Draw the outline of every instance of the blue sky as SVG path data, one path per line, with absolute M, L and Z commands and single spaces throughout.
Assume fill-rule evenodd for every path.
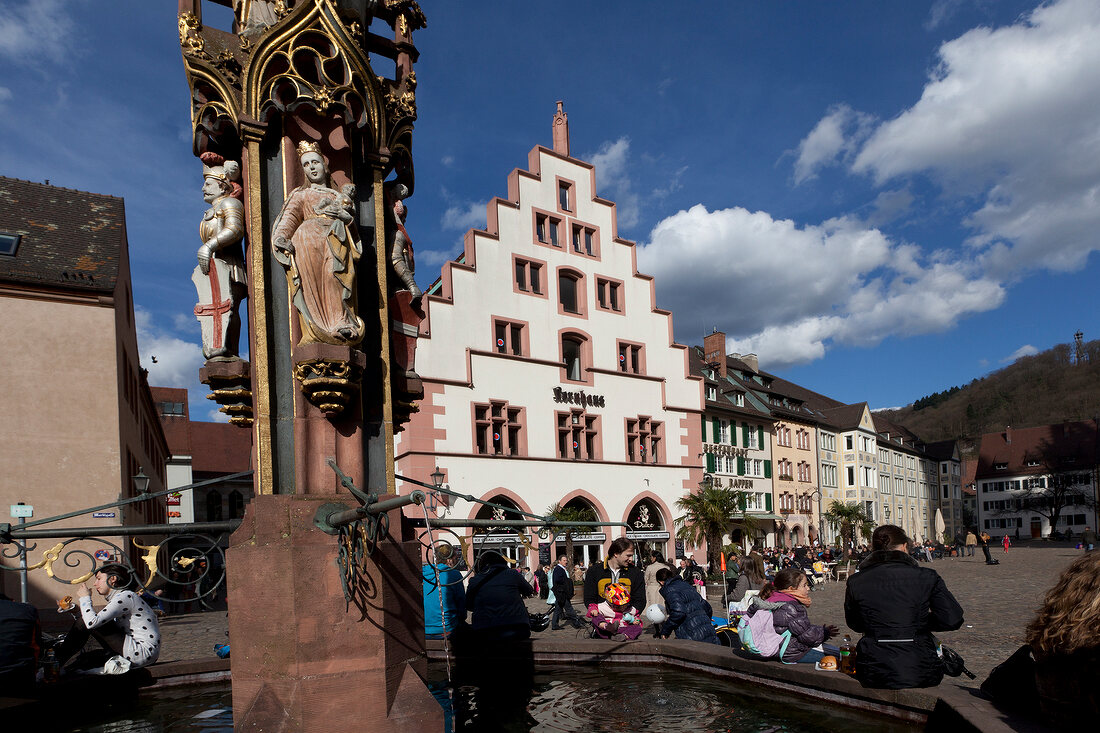
M 465 228 L 484 225 L 485 201 L 506 192 L 506 177 L 536 144 L 548 145 L 555 100 L 565 100 L 574 156 L 596 163 L 599 194 L 618 203 L 619 236 L 639 243 L 639 269 L 656 277 L 658 304 L 673 311 L 678 341 L 695 344 L 715 326 L 726 331 L 730 350 L 758 353 L 762 367 L 838 399 L 892 407 L 980 376 L 1024 354 L 1069 341 L 1078 328 L 1096 338 L 1100 204 L 1100 2 L 1067 0 L 1041 4 L 1011 0 L 909 0 L 853 2 L 538 3 L 422 1 L 429 27 L 416 35 L 419 117 L 414 145 L 418 181 L 407 225 L 417 248 L 418 282 L 430 284 L 445 259 L 457 255 Z M 0 174 L 125 197 L 143 361 L 153 384 L 190 387 L 195 418 L 211 415 L 196 375 L 201 361 L 191 278 L 201 213 L 201 164 L 190 154 L 188 101 L 172 1 L 0 0 Z M 216 6 L 205 19 L 212 26 L 229 25 Z

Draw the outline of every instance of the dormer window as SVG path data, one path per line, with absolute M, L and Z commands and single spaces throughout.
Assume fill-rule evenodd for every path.
M 993 466 L 995 470 L 1007 470 L 1008 466 L 1007 462 L 995 462 Z
M 14 256 L 18 248 L 21 237 L 21 235 L 4 232 L 0 232 L 0 255 Z
M 717 391 L 716 387 L 708 385 L 706 388 L 706 399 L 712 401 L 717 400 Z

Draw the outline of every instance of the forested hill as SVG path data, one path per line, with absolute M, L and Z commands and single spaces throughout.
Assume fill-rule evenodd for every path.
M 1071 420 L 1085 420 L 1100 416 L 1100 340 L 1084 344 L 1084 357 L 1078 362 L 1072 344 L 1060 344 L 1045 352 L 1020 358 L 1012 364 L 963 386 L 957 386 L 915 401 L 912 405 L 896 410 L 884 410 L 877 413 L 908 428 L 928 442 L 954 438 L 964 441 L 963 452 L 971 453 L 971 441 L 983 433 L 1003 430 L 1006 425 L 1022 428 Z

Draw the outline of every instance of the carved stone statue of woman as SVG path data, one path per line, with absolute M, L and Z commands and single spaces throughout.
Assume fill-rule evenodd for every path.
M 364 338 L 365 324 L 356 312 L 356 270 L 362 247 L 353 227 L 355 186 L 348 184 L 338 191 L 333 188 L 329 170 L 317 144 L 303 141 L 296 149 L 308 183 L 291 191 L 276 220 L 273 232 L 273 252 L 275 259 L 286 268 L 292 301 L 299 314 L 302 334 L 299 344 L 322 343 L 354 346 Z
M 192 275 L 199 301 L 194 310 L 202 329 L 203 354 L 208 359 L 229 360 L 239 358 L 240 321 L 238 307 L 246 292 L 246 279 L 242 245 L 245 229 L 241 186 L 236 182 L 240 176 L 240 165 L 211 151 L 199 156 L 204 164 L 203 198 L 212 205 L 205 213 L 200 224 L 200 238 L 203 243 L 197 251 L 198 263 Z

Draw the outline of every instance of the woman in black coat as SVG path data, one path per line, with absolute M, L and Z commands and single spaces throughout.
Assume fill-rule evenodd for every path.
M 847 583 L 845 606 L 846 623 L 853 630 L 865 634 L 857 645 L 856 676 L 865 687 L 888 689 L 931 687 L 939 684 L 943 677 L 943 667 L 931 632 L 956 630 L 963 624 L 963 610 L 936 571 L 919 565 L 907 552 L 909 540 L 902 529 L 894 525 L 882 525 L 872 534 L 872 552 Z
M 524 579 L 521 574 L 510 567 L 502 555 L 493 550 L 483 554 L 478 561 L 478 571 L 469 583 L 466 593 L 466 606 L 472 613 L 472 628 L 476 635 L 485 640 L 525 639 L 530 637 L 530 621 L 523 599 L 534 595 L 534 590 Z
M 709 603 L 701 598 L 694 588 L 668 568 L 663 568 L 657 571 L 656 578 L 661 587 L 659 593 L 664 598 L 668 614 L 667 620 L 661 624 L 661 632 L 666 638 L 674 632 L 677 639 L 686 639 L 715 644 L 719 643 L 712 621 L 712 609 Z

